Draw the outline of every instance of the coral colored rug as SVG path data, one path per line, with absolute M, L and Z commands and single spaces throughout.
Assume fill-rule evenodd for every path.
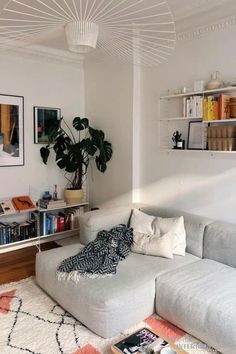
M 110 348 L 113 342 L 121 339 L 123 335 L 130 334 L 136 330 L 145 326 L 163 335 L 164 338 L 173 341 L 187 352 L 193 354 L 218 353 L 169 323 L 155 315 L 152 316 L 115 338 L 106 340 L 96 335 L 72 317 L 63 309 L 59 306 L 38 287 L 33 278 L 29 278 L 22 281 L 0 286 L 0 354 L 19 354 L 23 353 L 42 354 L 98 354 L 102 353 L 106 354 L 111 353 Z

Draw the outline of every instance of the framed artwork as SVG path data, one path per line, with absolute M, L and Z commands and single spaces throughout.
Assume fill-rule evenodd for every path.
M 43 107 L 34 107 L 34 143 L 37 144 L 48 144 L 51 139 L 53 133 L 58 127 L 61 117 L 61 109 L 57 108 Z
M 206 149 L 206 145 L 205 147 L 203 143 L 203 126 L 202 121 L 191 121 L 193 122 L 189 122 L 188 135 L 187 149 L 195 150 L 199 150 Z
M 0 94 L 0 167 L 15 166 L 24 166 L 24 97 L 20 96 L 6 95 Z

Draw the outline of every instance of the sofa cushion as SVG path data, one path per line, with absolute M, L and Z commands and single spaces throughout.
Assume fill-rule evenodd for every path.
M 142 211 L 154 216 L 157 216 L 165 218 L 175 217 L 180 216 L 184 216 L 184 221 L 186 233 L 186 242 L 187 246 L 186 251 L 198 257 L 203 258 L 203 240 L 205 228 L 208 224 L 212 223 L 212 220 L 207 218 L 195 215 L 180 211 L 172 209 L 161 208 L 153 206 L 145 206 L 141 208 Z
M 86 244 L 92 241 L 96 238 L 98 232 L 102 230 L 109 230 L 113 227 L 119 224 L 123 224 L 127 225 L 131 214 L 131 207 L 126 207 L 120 208 L 107 209 L 103 209 L 89 212 L 83 214 L 79 217 L 80 233 L 80 241 L 82 244 Z
M 235 330 L 236 326 L 236 269 L 227 266 L 211 260 L 204 259 L 197 262 L 157 277 L 156 282 L 156 310 L 158 314 L 167 320 L 216 349 L 225 354 L 231 354 L 235 352 L 236 344 Z
M 236 246 L 236 225 L 228 223 L 220 222 L 215 222 L 207 226 L 205 235 L 204 240 L 204 258 L 211 259 L 225 264 L 236 268 L 236 258 L 235 254 Z
M 155 217 L 149 215 L 137 209 L 134 209 L 132 212 L 130 223 L 130 227 L 134 229 L 133 230 L 140 233 L 149 234 L 153 234 L 154 232 L 153 227 L 153 223 L 155 219 Z
M 182 215 L 181 217 L 167 218 L 156 217 L 153 223 L 154 231 L 155 233 L 159 233 L 161 235 L 168 233 L 172 234 L 173 242 L 173 254 L 184 256 L 185 256 L 186 242 L 186 233 L 184 223 L 184 219 Z
M 172 260 L 164 258 L 140 255 L 132 253 L 123 261 L 119 263 L 117 273 L 114 277 L 110 277 L 99 279 L 83 279 L 77 284 L 71 281 L 59 281 L 56 276 L 56 270 L 62 260 L 77 253 L 81 249 L 82 245 L 77 244 L 38 253 L 36 259 L 36 279 L 38 284 L 54 299 L 64 308 L 85 325 L 97 334 L 106 338 L 114 336 L 118 334 L 122 331 L 151 315 L 154 311 L 155 295 L 155 279 L 157 274 L 161 274 L 190 263 L 200 259 L 187 253 L 185 257 L 177 256 Z
M 133 232 L 133 243 L 131 247 L 131 251 L 135 253 L 144 254 L 146 255 L 157 256 L 168 258 L 173 258 L 173 254 L 172 250 L 173 246 L 173 237 L 171 233 L 167 233 L 162 236 L 152 235 L 145 234 L 137 232 Z

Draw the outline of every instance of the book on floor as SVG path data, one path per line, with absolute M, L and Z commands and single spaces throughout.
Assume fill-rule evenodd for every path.
M 128 337 L 124 338 L 117 343 L 114 344 L 111 349 L 112 349 L 113 353 L 124 353 L 126 354 L 143 352 L 154 353 L 160 353 L 162 348 L 163 349 L 169 345 L 167 341 L 166 341 L 150 330 L 146 328 L 142 328 Z

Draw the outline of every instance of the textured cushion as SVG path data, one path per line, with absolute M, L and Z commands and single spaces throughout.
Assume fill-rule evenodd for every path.
M 235 353 L 236 343 L 235 329 L 236 325 L 236 269 L 227 266 L 211 260 L 204 259 L 197 262 L 157 277 L 156 284 L 156 310 L 158 314 L 182 329 L 223 353 L 228 354 Z
M 97 334 L 106 338 L 114 336 L 118 334 L 122 331 L 151 315 L 154 311 L 155 287 L 155 279 L 157 274 L 161 274 L 198 260 L 198 258 L 186 253 L 186 257 L 175 256 L 173 260 L 164 258 L 148 256 L 131 253 L 127 258 L 118 265 L 117 276 L 100 279 L 83 279 L 77 284 L 70 281 L 58 281 L 56 274 L 56 270 L 62 260 L 77 253 L 81 249 L 82 245 L 72 245 L 60 248 L 38 253 L 36 259 L 36 280 L 41 287 L 64 308 L 85 325 Z
M 184 221 L 186 233 L 186 240 L 187 246 L 186 250 L 187 252 L 202 258 L 203 256 L 203 240 L 205 227 L 213 221 L 210 219 L 195 215 L 190 214 L 185 212 L 171 209 L 155 207 L 156 206 L 146 206 L 141 208 L 141 210 L 148 214 L 160 217 L 167 218 L 171 217 L 184 216 Z
M 137 209 L 134 209 L 132 213 L 130 224 L 130 227 L 134 229 L 134 231 L 145 234 L 152 234 L 154 233 L 153 226 L 153 222 L 155 219 L 156 218 L 143 212 Z
M 154 256 L 158 256 L 168 258 L 173 258 L 172 246 L 173 242 L 173 236 L 171 233 L 167 233 L 162 236 L 156 235 L 149 235 L 137 232 L 134 232 L 133 244 L 131 248 L 131 252 L 137 253 Z
M 154 229 L 154 233 L 160 234 L 161 236 L 167 233 L 171 235 L 173 240 L 172 246 L 173 254 L 184 256 L 185 256 L 186 242 L 186 235 L 183 216 L 179 217 L 173 218 L 164 218 L 158 217 L 154 220 L 153 225 Z
M 205 235 L 204 240 L 204 258 L 208 258 L 225 264 L 236 268 L 236 225 L 228 223 L 219 222 L 215 222 L 212 224 L 207 226 Z
M 121 207 L 123 208 L 103 209 L 89 212 L 85 213 L 79 217 L 80 231 L 80 241 L 82 244 L 86 244 L 92 241 L 96 238 L 98 232 L 102 230 L 109 230 L 113 227 L 119 224 L 123 224 L 127 225 L 131 214 L 131 207 Z

